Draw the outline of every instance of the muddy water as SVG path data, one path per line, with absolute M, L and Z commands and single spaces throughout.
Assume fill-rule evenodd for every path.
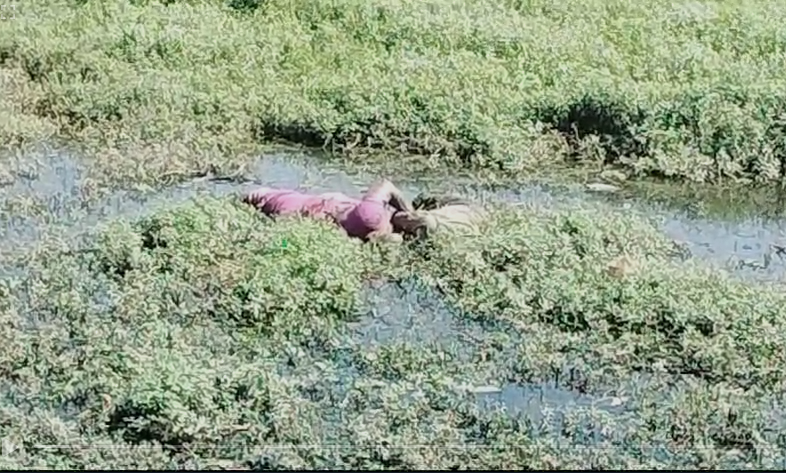
M 0 226 L 0 237 L 5 242 L 3 251 L 12 252 L 32 246 L 43 235 L 54 231 L 64 238 L 73 237 L 110 219 L 138 217 L 164 207 L 172 206 L 199 195 L 219 196 L 240 193 L 260 184 L 318 191 L 339 191 L 358 196 L 368 181 L 339 172 L 327 172 L 308 163 L 303 156 L 284 155 L 268 156 L 260 160 L 246 184 L 207 181 L 195 181 L 147 194 L 119 190 L 99 204 L 84 206 L 82 196 L 82 173 L 77 161 L 62 153 L 40 157 L 41 165 L 38 173 L 19 177 L 13 184 L 0 189 L 0 200 L 7 204 L 32 199 L 45 203 L 46 211 L 38 215 L 21 214 L 5 216 Z M 412 282 L 404 285 L 386 285 L 368 291 L 365 303 L 366 315 L 352 326 L 351 343 L 358 347 L 377 347 L 396 342 L 442 350 L 466 368 L 480 340 L 490 336 L 485 330 L 457 316 L 437 297 Z M 734 223 L 697 219 L 665 209 L 648 208 L 634 202 L 619 203 L 661 220 L 663 230 L 673 238 L 687 243 L 695 256 L 720 267 L 729 268 L 741 277 L 754 280 L 777 280 L 782 276 L 786 265 L 780 258 L 771 255 L 770 246 L 781 241 L 786 233 L 786 223 L 779 221 L 748 220 Z M 619 399 L 602 399 L 565 390 L 549 385 L 514 385 L 506 383 L 505 374 L 489 370 L 464 369 L 454 380 L 455 389 L 475 393 L 481 406 L 500 406 L 539 418 L 554 410 L 566 413 L 590 409 L 621 414 L 624 408 Z M 481 198 L 555 207 L 583 205 L 594 198 L 579 188 L 552 189 L 544 186 L 532 186 L 516 191 L 492 192 L 455 182 L 451 190 Z M 410 197 L 424 189 L 445 191 L 449 189 L 429 184 L 415 182 L 403 187 Z M 350 383 L 349 369 L 343 382 Z M 513 343 L 525 343 L 512 336 Z

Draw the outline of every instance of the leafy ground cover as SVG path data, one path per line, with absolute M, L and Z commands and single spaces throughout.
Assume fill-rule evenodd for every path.
M 274 222 L 227 198 L 190 202 L 135 221 L 115 220 L 95 230 L 78 249 L 71 240 L 44 243 L 25 258 L 25 274 L 2 280 L 2 320 L 0 434 L 22 448 L 1 460 L 6 467 L 81 467 L 350 468 L 640 468 L 777 467 L 783 463 L 782 412 L 775 407 L 783 388 L 783 293 L 769 286 L 753 287 L 680 259 L 676 246 L 641 219 L 612 212 L 603 217 L 586 210 L 556 211 L 509 207 L 494 210 L 488 233 L 471 237 L 444 236 L 408 247 L 359 245 L 324 223 L 295 219 Z M 401 342 L 372 346 L 352 342 L 348 326 L 362 316 L 359 302 L 364 291 L 384 280 L 401 282 L 413 278 L 440 293 L 460 321 L 482 325 L 487 335 L 464 360 L 445 346 Z M 455 382 L 463 373 L 488 367 L 499 382 L 548 385 L 579 395 L 615 398 L 614 407 L 545 411 L 536 416 L 481 407 L 473 394 L 456 390 Z M 630 263 L 624 271 L 609 270 L 622 256 Z
M 490 224 L 480 236 L 441 236 L 404 246 L 358 245 L 325 224 L 295 219 L 273 222 L 228 199 L 199 199 L 135 220 L 113 219 L 79 237 L 53 227 L 46 241 L 0 252 L 0 438 L 17 448 L 0 456 L 0 466 L 70 468 L 455 468 L 784 468 L 783 286 L 745 283 L 693 260 L 642 218 L 603 208 L 561 210 L 509 206 L 492 209 Z M 653 176 L 699 182 L 780 180 L 784 174 L 783 145 L 785 5 L 781 2 L 622 0 L 589 2 L 454 0 L 139 1 L 56 0 L 21 4 L 0 30 L 0 186 L 34 170 L 29 149 L 64 142 L 87 161 L 86 172 L 69 172 L 58 198 L 98 200 L 106 185 L 168 184 L 202 175 L 240 172 L 264 146 L 281 141 L 339 151 L 357 165 L 405 164 L 443 178 L 448 171 L 467 170 L 477 178 L 512 177 L 568 166 L 621 169 L 617 176 Z M 435 294 L 444 306 L 436 320 L 466 328 L 472 342 L 423 343 L 405 338 L 371 345 L 354 329 L 368 318 L 367 295 L 391 285 Z M 482 382 L 511 390 L 544 389 L 581 402 L 518 412 L 485 406 Z M 55 203 L 33 192 L 3 203 L 7 219 L 56 222 Z
M 783 175 L 784 63 L 786 5 L 776 0 L 724 1 L 607 0 L 592 2 L 537 0 L 406 1 L 398 0 L 239 1 L 48 1 L 21 4 L 0 32 L 0 77 L 3 90 L 0 134 L 4 143 L 24 143 L 56 135 L 76 139 L 96 155 L 96 176 L 156 182 L 210 170 L 231 170 L 243 164 L 242 154 L 260 144 L 280 140 L 344 151 L 361 163 L 373 153 L 400 160 L 401 152 L 418 155 L 420 165 L 438 169 L 465 169 L 512 176 L 573 163 L 618 166 L 634 174 L 713 181 L 719 178 L 777 180 Z

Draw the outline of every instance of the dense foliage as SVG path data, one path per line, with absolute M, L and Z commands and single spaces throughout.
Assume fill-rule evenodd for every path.
M 99 150 L 98 158 L 112 174 L 157 180 L 215 167 L 231 167 L 239 164 L 237 153 L 255 142 L 281 139 L 344 150 L 362 160 L 369 149 L 398 150 L 439 158 L 422 163 L 440 168 L 457 167 L 513 175 L 572 162 L 617 165 L 631 172 L 707 181 L 722 177 L 778 180 L 784 172 L 784 48 L 786 44 L 786 5 L 777 0 L 733 1 L 600 0 L 593 2 L 538 0 L 403 1 L 399 0 L 133 1 L 52 0 L 19 4 L 15 19 L 4 22 L 0 34 L 0 74 L 5 115 L 0 130 L 4 142 L 22 143 L 58 132 Z M 127 158 L 119 162 L 109 150 L 117 149 Z
M 481 233 L 440 235 L 403 244 L 358 244 L 325 223 L 292 218 L 272 221 L 229 198 L 203 197 L 130 219 L 97 215 L 110 191 L 108 183 L 127 188 L 243 172 L 265 146 L 281 141 L 339 151 L 356 165 L 414 170 L 438 179 L 460 169 L 481 180 L 576 166 L 622 181 L 635 174 L 699 181 L 780 181 L 786 171 L 784 150 L 786 3 L 778 1 L 552 0 L 116 0 L 46 0 L 22 3 L 0 29 L 0 181 L 6 240 L 0 258 L 0 468 L 447 469 L 748 469 L 779 469 L 786 466 L 783 411 L 786 299 L 781 285 L 746 283 L 693 258 L 639 215 L 587 204 L 566 209 L 490 205 L 490 220 Z M 41 145 L 57 148 L 61 160 L 34 162 Z
M 579 468 L 755 466 L 764 468 L 782 463 L 782 440 L 770 417 L 783 415 L 772 407 L 782 391 L 786 340 L 782 334 L 784 296 L 770 287 L 752 287 L 679 260 L 676 247 L 641 219 L 613 213 L 601 218 L 588 210 L 495 209 L 487 233 L 473 236 L 447 235 L 401 248 L 356 244 L 327 224 L 294 218 L 273 222 L 231 200 L 199 200 L 134 221 L 114 220 L 83 240 L 90 244 L 75 248 L 72 240 L 39 247 L 26 262 L 24 275 L 2 281 L 0 436 L 21 448 L 0 458 L 5 467 L 396 468 Z M 363 298 L 385 279 L 424 294 L 431 286 L 448 304 L 428 314 L 475 338 L 463 344 L 454 332 L 440 342 L 421 343 L 409 338 L 369 341 L 352 328 L 369 320 Z M 481 385 L 490 382 L 526 390 L 544 389 L 545 403 L 517 414 L 478 405 Z M 621 255 L 631 261 L 631 271 L 616 273 L 607 270 Z M 385 300 L 383 306 L 407 306 L 407 299 Z M 405 312 L 435 310 L 411 305 Z

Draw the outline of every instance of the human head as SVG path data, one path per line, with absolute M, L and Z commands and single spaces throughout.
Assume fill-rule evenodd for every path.
M 426 232 L 434 229 L 436 225 L 436 219 L 431 215 L 423 211 L 419 211 L 407 212 L 399 211 L 394 213 L 391 219 L 391 223 L 393 227 L 394 232 L 412 236 L 419 236 Z

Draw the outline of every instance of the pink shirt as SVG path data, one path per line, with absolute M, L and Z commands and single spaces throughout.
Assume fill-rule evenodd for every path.
M 326 193 L 310 197 L 304 206 L 302 213 L 305 215 L 317 218 L 324 217 L 330 217 L 338 220 L 340 216 L 359 203 L 359 201 L 340 193 Z
M 254 206 L 262 212 L 269 216 L 282 215 L 298 213 L 313 217 L 330 217 L 335 218 L 338 224 L 346 231 L 349 236 L 366 239 L 370 233 L 382 230 L 389 226 L 392 212 L 388 207 L 384 195 L 369 195 L 360 200 L 349 197 L 341 193 L 326 193 L 318 195 L 307 194 L 291 190 L 286 190 L 263 187 L 249 193 L 244 197 L 243 201 Z
M 283 215 L 300 212 L 304 208 L 308 201 L 312 196 L 292 190 L 284 190 L 264 187 L 251 192 L 244 197 L 244 202 L 249 203 L 268 216 Z
M 372 195 L 365 197 L 357 204 L 347 212 L 343 213 L 338 222 L 350 236 L 365 239 L 373 232 L 382 230 L 391 225 L 390 222 L 393 212 L 388 208 L 386 201 L 379 196 Z
M 303 193 L 292 190 L 263 187 L 248 193 L 242 201 L 255 206 L 259 210 L 269 216 L 284 215 L 298 213 L 316 217 L 325 215 L 336 217 L 342 212 L 359 203 L 358 199 L 353 199 L 341 193 L 330 192 L 317 195 Z

